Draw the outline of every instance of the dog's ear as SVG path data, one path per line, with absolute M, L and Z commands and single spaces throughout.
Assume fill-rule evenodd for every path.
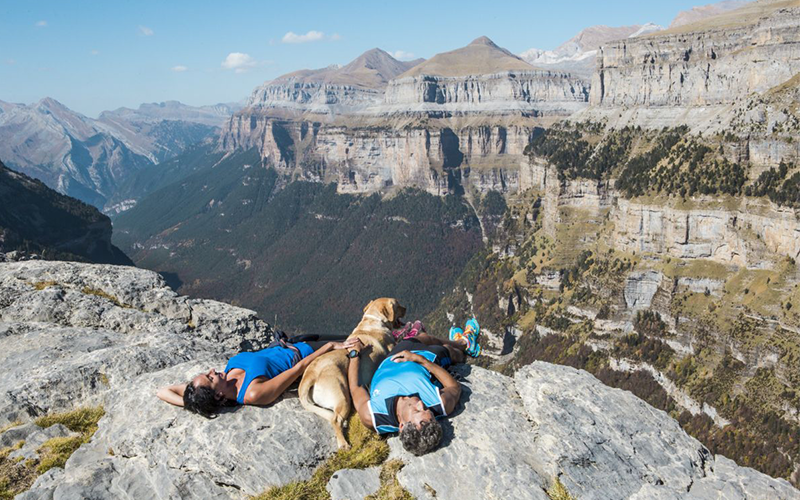
M 381 312 L 388 322 L 395 323 L 400 320 L 399 319 L 405 315 L 406 311 L 404 307 L 400 305 L 397 299 L 392 298 L 383 300 L 381 306 Z
M 365 315 L 367 312 L 367 311 L 372 305 L 374 301 L 375 300 L 372 300 L 364 307 L 363 312 Z
M 403 322 L 399 319 L 406 315 L 406 308 L 400 305 L 398 301 L 394 300 L 394 305 L 396 309 L 396 316 L 393 322 L 393 328 L 399 328 L 403 326 Z

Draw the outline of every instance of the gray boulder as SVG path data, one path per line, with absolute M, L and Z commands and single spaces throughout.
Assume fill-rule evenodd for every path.
M 542 362 L 535 362 L 515 374 L 514 381 L 528 416 L 533 423 L 534 449 L 544 466 L 539 472 L 546 478 L 558 477 L 574 497 L 583 499 L 664 498 L 793 499 L 800 498 L 800 493 L 785 480 L 772 478 L 749 468 L 740 467 L 724 457 L 714 456 L 697 440 L 687 435 L 667 413 L 652 407 L 629 392 L 605 386 L 588 372 Z
M 380 487 L 380 468 L 376 467 L 361 470 L 357 469 L 344 469 L 336 472 L 331 478 L 326 488 L 330 495 L 332 500 L 360 500 L 376 492 Z

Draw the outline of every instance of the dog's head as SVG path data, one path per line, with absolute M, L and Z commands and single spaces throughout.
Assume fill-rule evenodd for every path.
M 406 308 L 400 305 L 397 299 L 391 298 L 380 298 L 373 300 L 365 306 L 364 311 L 365 315 L 369 314 L 384 318 L 385 322 L 390 324 L 393 328 L 397 328 L 403 324 L 399 320 L 406 314 Z

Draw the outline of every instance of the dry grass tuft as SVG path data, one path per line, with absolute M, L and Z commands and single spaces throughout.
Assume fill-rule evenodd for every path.
M 385 462 L 382 467 L 380 474 L 380 480 L 381 486 L 379 490 L 372 495 L 368 496 L 365 500 L 413 500 L 413 496 L 401 486 L 397 478 L 397 473 L 406 465 L 400 460 L 396 459 Z M 429 492 L 434 498 L 436 495 L 432 488 L 426 485 L 430 489 Z
M 100 289 L 96 289 L 89 287 L 84 287 L 81 291 L 85 294 L 89 295 L 93 295 L 104 298 L 110 301 L 119 307 L 124 308 L 132 308 L 132 306 L 120 302 L 118 298 L 114 296 L 107 293 Z
M 575 498 L 571 495 L 563 484 L 557 476 L 554 482 L 551 487 L 547 491 L 548 496 L 553 500 L 575 500 Z
M 63 467 L 69 457 L 83 444 L 89 441 L 97 428 L 97 423 L 104 414 L 103 407 L 81 408 L 67 412 L 48 415 L 35 420 L 36 425 L 44 428 L 57 424 L 61 424 L 80 435 L 69 437 L 63 437 L 53 438 L 45 442 L 38 450 L 39 460 L 29 460 L 9 459 L 9 453 L 24 446 L 24 441 L 20 441 L 13 446 L 0 450 L 0 500 L 11 499 L 28 489 L 39 475 L 54 467 Z M 4 427 L 4 431 L 14 425 Z

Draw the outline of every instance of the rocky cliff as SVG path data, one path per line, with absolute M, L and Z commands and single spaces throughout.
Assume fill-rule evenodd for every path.
M 697 129 L 725 130 L 737 113 L 733 108 L 752 93 L 762 93 L 780 83 L 788 80 L 800 71 L 800 56 L 797 48 L 800 5 L 797 1 L 761 0 L 725 13 L 642 37 L 605 44 L 597 55 L 597 70 L 592 78 L 590 101 L 592 108 L 585 117 L 606 118 L 616 123 L 658 127 L 666 125 L 688 124 Z
M 482 126 L 467 126 L 455 129 L 446 126 L 418 127 L 321 125 L 313 122 L 278 120 L 268 117 L 237 116 L 233 118 L 222 142 L 223 147 L 231 151 L 244 147 L 257 148 L 265 162 L 285 174 L 293 174 L 302 179 L 337 183 L 339 192 L 352 192 L 369 193 L 393 187 L 415 186 L 436 195 L 457 191 L 462 170 L 494 168 L 498 177 L 502 178 L 503 174 L 498 172 L 505 166 L 514 166 L 524 158 L 523 153 L 534 128 L 513 122 Z
M 616 27 L 600 25 L 587 28 L 582 30 L 576 35 L 553 50 L 545 50 L 534 48 L 529 49 L 518 55 L 533 66 L 554 70 L 567 71 L 585 77 L 590 78 L 595 69 L 595 63 L 598 49 L 605 44 L 626 38 L 631 38 L 645 35 L 654 32 L 659 31 L 664 28 L 651 22 L 647 24 Z
M 536 125 L 569 115 L 586 106 L 589 91 L 586 81 L 566 73 L 539 70 L 482 36 L 463 48 L 438 55 L 399 74 L 408 65 L 375 48 L 344 67 L 293 73 L 269 82 L 255 90 L 248 107 L 232 117 L 221 138 L 221 147 L 225 152 L 256 147 L 268 164 L 310 180 L 337 181 L 342 192 L 372 192 L 394 186 L 416 186 L 433 193 L 459 192 L 459 181 L 446 170 L 461 167 L 514 165 L 522 159 L 521 152 Z
M 96 209 L 77 200 L 60 194 L 48 188 L 40 181 L 32 179 L 23 174 L 11 170 L 0 164 L 0 261 L 13 260 L 18 256 L 30 257 L 34 255 L 41 258 L 88 261 L 98 263 L 133 264 L 124 253 L 111 244 L 112 228 L 110 220 Z
M 346 65 L 341 67 L 336 65 L 321 69 L 296 71 L 279 77 L 262 85 L 254 90 L 246 106 L 253 108 L 248 114 L 258 113 L 300 115 L 304 114 L 333 115 L 354 113 L 372 104 L 381 103 L 384 88 L 389 81 L 420 62 L 420 60 L 406 62 L 398 61 L 381 49 L 375 48 L 364 53 Z
M 538 359 L 587 369 L 609 385 L 629 389 L 679 420 L 683 428 L 716 452 L 728 454 L 770 474 L 800 481 L 800 449 L 792 436 L 800 431 L 797 393 L 800 316 L 794 310 L 800 282 L 797 265 L 799 235 L 797 169 L 790 164 L 752 174 L 753 165 L 726 161 L 728 148 L 720 136 L 704 140 L 685 130 L 652 132 L 634 129 L 611 130 L 594 124 L 556 126 L 536 135 L 528 149 L 529 160 L 504 171 L 506 208 L 501 215 L 482 215 L 488 250 L 474 259 L 428 321 L 439 330 L 474 314 L 483 319 L 487 365 L 511 373 Z M 491 192 L 475 200 L 476 206 L 488 203 Z
M 2 356 L 6 370 L 0 398 L 3 422 L 24 421 L 45 413 L 81 405 L 103 403 L 105 413 L 95 434 L 60 467 L 52 468 L 17 498 L 245 498 L 272 486 L 309 478 L 317 465 L 332 455 L 336 442 L 329 427 L 304 410 L 291 395 L 267 408 L 242 407 L 210 421 L 159 401 L 154 394 L 157 387 L 184 379 L 209 366 L 219 366 L 237 350 L 258 347 L 269 339 L 270 328 L 247 311 L 211 301 L 193 300 L 173 294 L 156 274 L 137 269 L 75 264 L 16 263 L 0 265 L 0 328 L 6 340 Z M 674 420 L 625 391 L 608 388 L 586 372 L 538 362 L 510 377 L 475 367 L 460 368 L 466 389 L 456 412 L 447 422 L 446 440 L 440 449 L 422 458 L 409 456 L 394 438 L 389 439 L 390 457 L 406 464 L 397 476 L 400 485 L 418 498 L 549 498 L 545 493 L 556 481 L 578 498 L 795 498 L 799 493 L 783 480 L 775 480 L 710 452 L 678 427 Z M 66 431 L 16 423 L 0 433 L 4 446 Z M 344 477 L 363 492 L 370 471 L 343 471 L 333 476 L 329 490 L 339 492 L 337 498 L 353 497 Z M 27 453 L 36 461 L 36 449 Z

